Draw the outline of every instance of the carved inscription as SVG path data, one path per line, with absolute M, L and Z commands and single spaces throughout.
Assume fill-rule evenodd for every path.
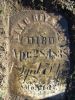
M 59 22 L 60 19 L 61 21 L 61 16 L 59 16 L 49 15 L 42 11 L 41 12 L 37 11 L 35 12 L 33 11 L 29 13 L 28 11 L 24 13 L 26 14 L 24 16 L 22 13 L 22 17 L 17 17 L 17 21 L 14 19 L 13 23 L 12 20 L 13 17 L 11 17 L 11 19 L 12 27 L 10 31 L 10 45 L 12 64 L 11 63 L 12 69 L 12 71 L 10 77 L 10 91 L 12 91 L 20 95 L 25 95 L 28 93 L 29 96 L 36 98 L 42 98 L 50 96 L 56 94 L 56 90 L 57 86 L 61 89 L 57 91 L 59 92 L 58 93 L 65 90 L 64 88 L 60 88 L 62 77 L 64 76 L 64 79 L 62 80 L 65 80 L 67 76 L 68 68 L 65 66 L 69 66 L 68 59 L 69 61 L 69 53 L 68 38 L 66 34 L 60 26 L 62 26 Z M 66 74 L 64 75 L 63 74 L 64 70 L 66 70 Z M 13 78 L 15 82 L 13 83 L 12 84 Z M 58 28 L 58 24 L 60 28 L 59 30 Z M 55 84 L 58 84 L 59 83 L 56 87 Z M 53 88 L 55 86 L 55 89 L 53 90 Z M 53 83 L 55 85 L 54 86 L 52 85 Z M 63 83 L 62 86 L 64 86 L 65 87 Z M 45 94 L 45 96 L 42 95 Z M 17 14 L 16 16 L 18 16 Z

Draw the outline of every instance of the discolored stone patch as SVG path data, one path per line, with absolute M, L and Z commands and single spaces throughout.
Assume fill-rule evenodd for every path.
M 49 14 L 43 11 L 33 11 L 29 10 L 31 11 L 23 11 L 15 15 L 10 17 L 10 31 L 9 35 L 10 43 L 11 64 L 11 72 L 9 76 L 9 87 L 10 93 L 16 94 L 20 96 L 29 96 L 35 99 L 41 99 L 55 95 L 65 91 L 66 85 L 66 79 L 68 74 L 69 66 L 69 41 L 67 24 L 66 20 L 60 15 L 56 15 L 52 13 Z

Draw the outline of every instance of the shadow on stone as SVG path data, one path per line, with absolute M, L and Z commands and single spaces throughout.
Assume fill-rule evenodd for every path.
M 60 94 L 50 97 L 43 99 L 40 100 L 65 100 L 65 93 L 60 93 Z

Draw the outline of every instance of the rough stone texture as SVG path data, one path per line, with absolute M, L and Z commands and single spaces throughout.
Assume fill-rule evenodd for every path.
M 1 97 L 5 100 L 25 100 L 25 98 L 28 98 L 28 100 L 35 100 L 53 96 L 60 93 L 65 92 L 66 84 L 66 79 L 68 74 L 69 66 L 69 54 L 68 35 L 68 31 L 67 24 L 64 18 L 59 15 L 52 14 L 48 14 L 42 11 L 23 11 L 16 14 L 15 13 L 14 15 L 15 11 L 9 10 L 12 11 L 8 13 L 9 9 L 6 8 L 8 8 L 6 5 L 5 1 L 1 1 L 1 7 L 3 11 L 3 12 L 0 16 L 0 53 L 1 51 L 0 60 L 1 64 L 0 65 L 1 70 L 0 75 L 0 85 L 1 83 L 0 89 L 0 93 Z M 33 37 L 33 40 L 35 43 L 32 42 L 32 38 L 30 40 L 30 44 L 28 44 L 28 38 L 25 42 L 25 40 L 27 37 Z M 43 43 L 42 42 L 40 38 L 42 37 L 46 37 Z M 42 16 L 46 14 L 47 20 L 42 17 Z M 33 49 L 38 49 L 34 54 Z M 39 37 L 39 42 L 38 40 L 37 42 L 38 38 L 35 39 L 34 36 L 37 37 Z M 50 44 L 49 43 L 49 37 L 51 37 Z M 55 42 L 53 43 L 53 39 L 52 37 L 56 38 L 54 40 Z M 34 87 L 36 89 L 38 89 L 33 91 Z M 38 53 L 36 55 L 36 52 L 40 52 Z M 10 19 L 9 18 L 8 14 L 9 16 L 10 14 Z M 47 45 L 46 42 L 46 38 L 47 40 Z M 32 53 L 31 55 L 30 53 L 31 51 Z M 27 54 L 29 53 L 29 57 Z M 10 24 L 9 21 L 9 19 L 10 20 Z M 39 20 L 37 19 L 40 18 Z M 36 15 L 37 13 L 37 17 Z M 40 15 L 41 13 L 41 17 Z M 21 54 L 21 58 L 20 56 Z M 41 70 L 40 68 L 41 66 Z M 4 78 L 4 82 L 3 80 Z
M 9 56 L 8 58 L 9 54 L 9 39 L 7 38 L 9 34 L 8 35 L 9 29 L 9 23 L 8 18 L 9 18 L 6 11 L 6 2 L 5 4 L 4 0 L 0 0 L 0 11 L 1 9 L 0 18 L 0 97 L 6 100 L 5 97 L 8 93 L 8 77 L 9 73 L 8 70 L 9 66 L 8 68 L 9 60 Z
M 66 84 L 66 79 L 68 74 L 69 66 L 69 54 L 68 35 L 67 24 L 64 18 L 59 15 L 55 16 L 57 15 L 52 14 L 48 15 L 48 14 L 42 11 L 23 11 L 19 13 L 18 13 L 10 18 L 10 47 L 12 63 L 12 67 L 9 81 L 10 87 L 10 93 L 12 93 L 20 95 L 27 95 L 32 97 L 33 98 L 37 99 L 44 98 L 58 94 L 62 92 L 65 92 Z M 42 37 L 44 37 L 44 39 L 42 42 Z M 37 42 L 37 36 L 39 40 Z M 14 83 L 11 82 L 14 80 Z M 54 41 L 53 39 L 54 36 Z M 50 38 L 50 43 L 49 41 Z M 15 81 L 14 79 L 15 77 Z

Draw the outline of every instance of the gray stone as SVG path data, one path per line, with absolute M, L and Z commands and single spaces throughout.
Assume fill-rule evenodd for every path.
M 52 13 L 48 14 L 46 12 L 42 11 L 36 11 L 29 10 L 31 11 L 23 11 L 14 15 L 10 17 L 10 31 L 9 35 L 10 43 L 11 63 L 11 72 L 9 75 L 9 84 L 10 94 L 12 93 L 20 95 L 29 96 L 35 99 L 41 99 L 59 94 L 60 93 L 65 92 L 66 86 L 66 79 L 68 75 L 69 67 L 69 44 L 68 28 L 66 20 L 60 15 L 56 15 Z

